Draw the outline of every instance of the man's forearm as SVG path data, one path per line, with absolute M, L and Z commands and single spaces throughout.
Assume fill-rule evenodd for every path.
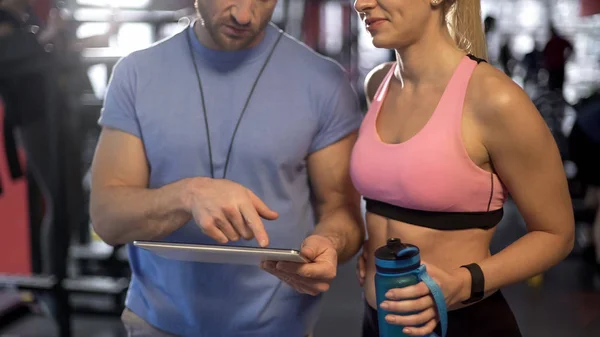
M 338 260 L 340 264 L 349 261 L 360 249 L 364 241 L 365 231 L 360 209 L 360 203 L 352 203 L 345 206 L 341 206 L 322 214 L 313 234 L 322 236 L 331 240 L 338 254 Z
M 112 245 L 129 243 L 135 240 L 156 240 L 168 235 L 182 226 L 191 219 L 191 215 L 185 210 L 183 194 L 184 180 L 156 189 L 149 189 L 145 188 L 116 186 L 112 187 L 104 187 L 92 193 L 91 207 L 90 211 L 93 225 L 96 232 L 105 242 Z

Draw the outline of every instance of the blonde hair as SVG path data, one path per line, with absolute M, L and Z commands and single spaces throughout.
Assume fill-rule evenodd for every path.
M 488 52 L 481 14 L 481 5 L 480 0 L 445 0 L 445 17 L 448 28 L 458 47 L 470 54 L 476 57 L 483 59 L 488 60 Z

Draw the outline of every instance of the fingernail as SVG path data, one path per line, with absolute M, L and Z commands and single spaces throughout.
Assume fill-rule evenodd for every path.
M 263 247 L 267 246 L 267 240 L 265 239 L 261 240 L 260 240 L 259 244 Z
M 385 297 L 391 299 L 392 299 L 392 295 L 394 295 L 390 292 L 389 292 L 385 294 Z
M 404 328 L 406 329 L 403 329 L 403 331 L 405 334 L 409 334 L 412 333 L 412 330 L 408 328 Z
M 381 308 L 385 310 L 389 309 L 389 304 L 385 302 L 383 302 L 380 306 Z

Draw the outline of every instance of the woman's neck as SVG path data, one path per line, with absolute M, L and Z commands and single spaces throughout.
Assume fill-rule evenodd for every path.
M 399 79 L 403 85 L 409 84 L 413 86 L 425 83 L 437 82 L 444 74 L 453 72 L 457 63 L 461 60 L 465 53 L 457 47 L 449 32 L 445 28 L 438 34 L 432 34 L 428 33 L 424 34 L 424 38 L 414 44 L 402 49 L 396 49 L 396 56 L 399 66 L 395 73 L 395 77 Z

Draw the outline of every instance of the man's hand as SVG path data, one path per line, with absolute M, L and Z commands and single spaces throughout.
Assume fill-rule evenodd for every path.
M 300 254 L 312 262 L 304 264 L 289 262 L 278 262 L 268 261 L 263 263 L 261 267 L 266 271 L 274 275 L 291 286 L 299 292 L 315 296 L 328 290 L 332 281 L 335 277 L 337 273 L 337 263 L 338 259 L 336 250 L 332 242 L 328 238 L 318 235 L 312 235 L 305 239 L 302 246 Z
M 357 258 L 357 278 L 361 287 L 363 288 L 366 277 L 366 262 L 368 257 L 368 253 L 366 249 L 367 245 L 367 241 L 364 242 L 362 252 Z
M 188 180 L 184 198 L 184 203 L 188 211 L 205 234 L 223 245 L 229 241 L 237 241 L 241 238 L 248 240 L 255 238 L 261 247 L 266 247 L 269 243 L 269 239 L 264 227 L 261 217 L 268 220 L 276 220 L 279 214 L 272 210 L 250 190 L 237 183 L 227 180 L 217 179 L 199 178 Z

